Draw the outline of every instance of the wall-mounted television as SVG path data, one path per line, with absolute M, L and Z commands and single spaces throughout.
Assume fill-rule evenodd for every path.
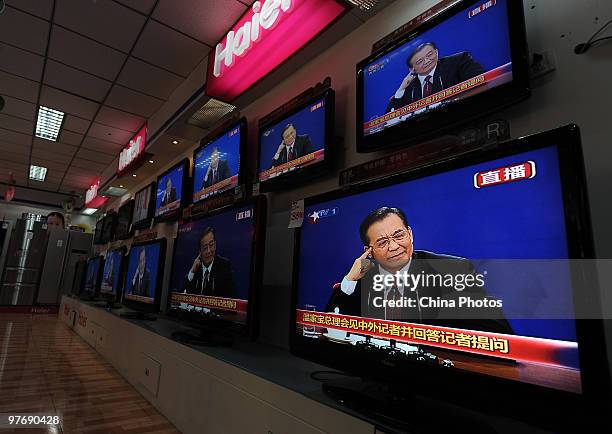
M 101 240 L 102 244 L 107 243 L 114 240 L 115 231 L 116 227 L 117 219 L 117 212 L 112 211 L 105 216 L 103 220 L 102 233 Z
M 179 218 L 183 208 L 187 203 L 190 198 L 189 177 L 189 160 L 185 159 L 180 162 L 169 169 L 157 178 L 157 189 L 155 199 L 155 221 L 159 221 L 174 220 Z
M 261 283 L 265 233 L 266 211 L 265 197 L 259 195 L 256 199 L 245 201 L 215 211 L 199 219 L 183 223 L 179 227 L 177 237 L 175 241 L 172 274 L 169 292 L 169 314 L 177 315 L 189 320 L 201 323 L 202 327 L 211 326 L 218 322 L 233 323 L 238 332 L 245 332 L 253 336 L 256 331 L 255 325 L 256 299 Z
M 116 302 L 120 300 L 121 296 L 121 289 L 123 281 L 123 274 L 125 270 L 123 266 L 125 253 L 125 247 L 110 250 L 106 253 L 100 288 L 100 296 L 106 299 L 108 306 L 112 306 Z
M 291 344 L 293 353 L 332 367 L 415 390 L 467 397 L 470 392 L 486 395 L 494 389 L 498 398 L 507 397 L 515 415 L 521 406 L 553 409 L 556 404 L 572 402 L 577 396 L 596 399 L 609 393 L 609 378 L 606 357 L 599 351 L 604 347 L 598 288 L 592 274 L 582 272 L 581 260 L 594 257 L 586 184 L 578 127 L 570 126 L 505 143 L 497 149 L 481 150 L 385 179 L 305 199 L 304 224 L 296 233 L 292 331 Z M 496 398 L 495 407 L 504 406 Z
M 129 238 L 133 233 L 132 223 L 134 208 L 135 200 L 130 200 L 121 205 L 117 213 L 117 217 L 115 231 L 115 240 L 121 240 Z
M 307 180 L 310 176 L 321 173 L 330 165 L 333 151 L 334 129 L 335 94 L 333 89 L 328 89 L 278 116 L 265 116 L 259 126 L 259 157 L 258 180 L 263 191 L 281 188 L 289 183 L 297 183 Z
M 357 152 L 369 152 L 389 146 L 404 145 L 421 141 L 525 98 L 529 95 L 527 54 L 523 6 L 521 1 L 501 0 L 490 2 L 464 0 L 426 21 L 419 27 L 400 40 L 379 50 L 359 63 L 356 68 L 357 74 Z
M 104 218 L 100 219 L 96 223 L 94 231 L 93 243 L 96 244 L 102 244 L 103 236 L 103 234 Z
M 164 268 L 166 245 L 166 239 L 163 238 L 155 240 L 131 245 L 128 255 L 122 303 L 126 306 L 138 311 L 145 312 L 157 313 L 159 309 Z
M 153 217 L 155 211 L 156 183 L 153 182 L 137 192 L 134 198 L 134 208 L 132 220 L 132 225 L 133 229 L 141 229 L 149 226 Z
M 193 204 L 219 193 L 232 189 L 242 183 L 242 172 L 241 159 L 244 154 L 247 134 L 247 124 L 246 119 L 242 118 L 208 140 L 195 150 L 193 154 L 194 169 L 193 174 Z

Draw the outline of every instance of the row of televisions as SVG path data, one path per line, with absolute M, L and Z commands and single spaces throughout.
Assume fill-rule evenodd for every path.
M 424 168 L 305 199 L 304 224 L 295 232 L 290 339 L 293 353 L 354 374 L 394 382 L 406 380 L 413 388 L 485 387 L 498 386 L 499 396 L 534 396 L 546 392 L 548 402 L 598 396 L 608 391 L 607 360 L 600 354 L 603 343 L 601 322 L 580 320 L 581 315 L 599 310 L 597 285 L 584 270 L 573 271 L 568 259 L 594 257 L 584 170 L 578 127 L 570 126 L 509 142 L 498 148 L 474 151 Z M 211 343 L 229 330 L 254 336 L 258 322 L 258 300 L 262 282 L 266 220 L 266 196 L 260 195 L 179 224 L 173 255 L 167 255 L 165 238 L 107 251 L 106 256 L 89 259 L 83 293 L 106 298 L 108 306 L 120 301 L 126 306 L 148 314 L 159 313 L 162 297 L 167 297 L 166 314 L 188 320 L 202 331 L 198 335 L 178 334 L 177 340 Z M 418 275 L 419 270 L 446 270 L 454 276 L 462 271 L 486 275 L 484 288 L 478 294 L 504 301 L 493 310 L 495 318 L 432 320 L 430 306 L 402 319 L 364 303 L 376 296 L 369 270 L 356 285 L 347 281 L 352 265 L 369 260 L 373 275 L 406 266 Z M 170 284 L 162 291 L 165 257 L 172 257 Z M 449 295 L 445 288 L 433 286 L 431 296 Z
M 522 2 L 503 0 L 488 2 L 463 0 L 428 20 L 404 37 L 383 47 L 356 65 L 356 143 L 358 152 L 369 152 L 388 147 L 415 143 L 524 99 L 529 95 L 527 54 L 523 8 Z M 158 221 L 176 218 L 183 207 L 231 189 L 246 182 L 246 119 L 242 118 L 208 137 L 193 153 L 193 177 L 189 176 L 189 161 L 185 159 L 158 177 L 157 182 L 136 193 L 134 205 L 128 203 L 116 216 L 112 215 L 98 228 L 96 241 L 110 241 L 117 223 L 116 239 L 126 237 L 131 222 L 135 228 L 146 226 L 153 217 Z M 306 180 L 330 167 L 334 158 L 334 130 L 335 98 L 333 89 L 316 87 L 259 120 L 259 148 L 256 172 L 261 191 L 271 190 Z

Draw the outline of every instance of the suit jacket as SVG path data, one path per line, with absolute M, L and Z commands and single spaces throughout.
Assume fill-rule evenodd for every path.
M 211 186 L 230 177 L 231 175 L 229 165 L 227 160 L 218 160 L 217 173 L 216 181 L 213 177 L 213 171 L 212 168 L 207 179 L 205 178 L 202 180 L 201 189 L 203 189 Z
M 297 135 L 293 147 L 293 159 L 295 159 L 308 154 L 314 152 L 314 148 L 312 144 L 308 135 Z M 287 147 L 285 147 L 277 159 L 272 160 L 271 168 L 281 165 L 287 162 Z
M 138 273 L 136 273 L 136 280 L 134 283 L 134 277 L 132 277 L 131 284 L 131 294 L 141 296 L 149 296 L 149 292 L 151 283 L 151 278 L 149 270 L 145 268 L 141 282 L 138 278 Z
M 170 191 L 169 196 L 164 190 L 164 196 L 162 197 L 161 206 L 163 206 L 167 205 L 176 201 L 176 190 L 173 186 Z
M 437 66 L 432 80 L 433 88 L 432 94 L 443 90 L 469 79 L 486 72 L 483 66 L 474 60 L 468 52 L 462 52 L 452 55 L 439 58 Z M 387 113 L 405 106 L 411 103 L 422 99 L 423 95 L 421 83 L 417 76 L 415 77 L 405 90 L 403 96 L 398 99 L 392 96 L 386 110 Z
M 452 310 L 452 315 L 447 311 L 433 307 L 421 308 L 416 306 L 412 308 L 406 307 L 401 310 L 401 321 L 412 322 L 468 329 L 478 331 L 486 331 L 511 334 L 512 330 L 500 309 L 492 308 L 474 311 L 464 310 Z M 379 319 L 385 319 L 384 307 L 374 307 L 373 298 L 383 296 L 383 291 L 373 291 L 374 276 L 379 274 L 378 264 L 365 274 L 363 278 L 358 281 L 354 291 L 351 295 L 347 295 L 338 287 L 334 289 L 326 307 L 326 312 L 333 312 L 335 308 L 339 308 L 339 313 L 344 314 Z M 476 274 L 473 264 L 467 259 L 446 255 L 442 255 L 420 250 L 414 250 L 408 273 L 415 275 L 459 275 Z M 458 296 L 469 296 L 475 299 L 481 299 L 486 297 L 486 290 L 482 288 L 467 288 L 463 291 L 459 292 L 452 287 L 438 286 L 433 285 L 425 287 L 420 285 L 413 291 L 405 289 L 403 296 L 413 299 L 417 305 L 419 299 L 426 297 L 458 300 Z M 462 313 L 466 319 L 459 318 L 445 319 L 457 313 Z
M 231 268 L 231 264 L 229 260 L 223 257 L 216 255 L 214 259 L 208 280 L 208 285 L 204 285 L 202 269 L 201 267 L 196 270 L 194 274 L 193 278 L 190 282 L 187 275 L 185 278 L 184 289 L 189 293 L 215 296 L 231 298 L 235 298 L 235 287 Z

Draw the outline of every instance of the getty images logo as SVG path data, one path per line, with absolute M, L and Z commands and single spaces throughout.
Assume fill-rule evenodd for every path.
M 253 15 L 250 21 L 245 22 L 237 31 L 233 30 L 227 33 L 225 40 L 225 47 L 222 43 L 218 43 L 215 50 L 215 55 L 213 73 L 215 77 L 221 77 L 221 63 L 223 62 L 226 67 L 231 67 L 235 62 L 235 56 L 241 56 L 256 42 L 261 39 L 263 30 L 269 30 L 275 25 L 282 13 L 286 14 L 290 12 L 292 5 L 292 0 L 266 0 L 262 2 L 257 1 L 252 5 Z

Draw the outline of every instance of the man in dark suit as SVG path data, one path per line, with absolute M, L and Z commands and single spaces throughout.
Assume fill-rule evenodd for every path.
M 211 186 L 230 177 L 231 175 L 229 165 L 227 160 L 221 160 L 219 151 L 216 147 L 212 149 L 211 157 L 211 161 L 209 165 L 206 173 L 201 185 L 201 189 L 203 189 Z
M 185 279 L 184 289 L 186 293 L 208 295 L 231 298 L 235 298 L 235 288 L 231 264 L 229 260 L 216 254 L 216 243 L 215 232 L 212 227 L 207 227 L 204 231 L 199 241 L 199 254 L 195 259 L 191 268 Z
M 421 306 L 432 299 L 458 300 L 459 296 L 468 296 L 476 300 L 484 300 L 488 298 L 483 286 L 462 287 L 456 284 L 448 286 L 442 282 L 443 278 L 457 282 L 469 280 L 476 281 L 474 266 L 467 259 L 413 249 L 413 235 L 404 212 L 397 208 L 382 207 L 369 214 L 360 225 L 360 236 L 364 245 L 364 252 L 354 262 L 341 284 L 335 286 L 326 308 L 328 312 L 382 319 L 397 320 L 502 333 L 513 333 L 500 308 L 458 309 L 447 310 L 434 306 Z M 389 306 L 389 301 L 396 301 L 403 298 L 413 301 L 402 307 Z M 417 281 L 398 279 L 400 275 L 421 279 Z
M 287 124 L 283 130 L 282 135 L 282 141 L 277 150 L 272 160 L 271 168 L 281 165 L 295 159 L 314 152 L 313 146 L 308 135 L 297 135 L 297 131 L 293 124 Z
M 150 297 L 149 291 L 151 282 L 150 271 L 146 266 L 146 252 L 145 247 L 142 247 L 139 256 L 139 261 L 137 269 L 135 274 L 131 281 L 131 294 L 134 295 Z
M 486 72 L 483 66 L 474 60 L 469 52 L 461 52 L 445 57 L 439 57 L 438 50 L 433 42 L 427 42 L 420 45 L 408 56 L 407 61 L 409 72 L 394 95 L 392 96 L 386 109 L 387 113 L 402 107 Z
M 176 199 L 176 190 L 173 186 L 172 188 L 172 183 L 171 178 L 168 178 L 166 184 L 166 188 L 163 195 L 161 203 L 161 206 L 165 206 L 172 203 L 177 200 Z

